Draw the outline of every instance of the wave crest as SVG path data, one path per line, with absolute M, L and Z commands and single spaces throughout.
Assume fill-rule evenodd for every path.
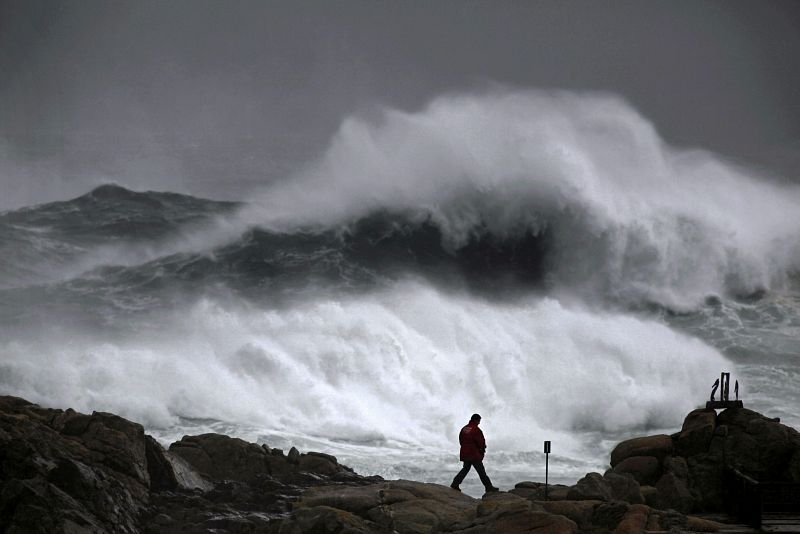
M 561 92 L 509 91 L 480 95 L 445 95 L 415 114 L 386 109 L 378 122 L 355 117 L 345 120 L 324 157 L 287 182 L 268 187 L 259 201 L 244 210 L 244 220 L 278 231 L 347 225 L 377 211 L 412 213 L 430 219 L 441 230 L 445 246 L 456 250 L 484 231 L 503 240 L 550 231 L 555 238 L 551 278 L 560 287 L 633 302 L 654 302 L 678 309 L 697 307 L 708 295 L 746 294 L 784 284 L 787 274 L 800 269 L 800 188 L 760 180 L 755 172 L 728 164 L 705 152 L 674 149 L 666 145 L 649 122 L 619 98 L 610 95 Z

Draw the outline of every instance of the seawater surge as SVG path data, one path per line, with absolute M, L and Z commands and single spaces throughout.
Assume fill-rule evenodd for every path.
M 548 92 L 499 91 L 476 95 L 444 95 L 413 114 L 394 110 L 345 120 L 325 153 L 302 171 L 243 203 L 215 202 L 167 192 L 136 192 L 108 184 L 78 198 L 0 213 L 0 391 L 47 405 L 111 411 L 141 422 L 165 440 L 209 429 L 277 445 L 304 443 L 339 455 L 362 472 L 446 482 L 455 466 L 456 433 L 473 411 L 483 414 L 491 464 L 499 482 L 538 477 L 541 441 L 551 439 L 558 454 L 553 459 L 562 476 L 583 475 L 616 437 L 676 427 L 685 413 L 704 402 L 719 371 L 727 370 L 740 380 L 746 405 L 798 427 L 796 382 L 800 377 L 800 293 L 796 282 L 800 258 L 800 189 L 767 181 L 755 171 L 732 165 L 706 152 L 669 147 L 645 118 L 613 95 Z

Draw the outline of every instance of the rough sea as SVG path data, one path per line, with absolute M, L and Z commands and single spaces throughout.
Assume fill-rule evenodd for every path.
M 329 452 L 361 473 L 448 484 L 459 468 L 457 434 L 473 412 L 481 413 L 488 444 L 486 467 L 495 484 L 506 490 L 521 480 L 544 480 L 543 440 L 552 440 L 549 481 L 571 483 L 588 471 L 604 471 L 612 445 L 627 437 L 678 430 L 686 413 L 704 404 L 720 371 L 730 372 L 744 405 L 800 429 L 800 189 L 701 151 L 668 146 L 646 119 L 614 96 L 551 92 L 508 92 L 503 94 L 440 97 L 419 113 L 386 110 L 377 118 L 353 117 L 344 121 L 325 154 L 296 174 L 235 203 L 209 200 L 171 192 L 135 191 L 107 183 L 77 198 L 0 212 L 0 391 L 53 407 L 114 412 L 141 423 L 166 445 L 186 434 L 221 432 L 278 447 Z M 473 495 L 481 492 L 474 472 L 463 486 Z

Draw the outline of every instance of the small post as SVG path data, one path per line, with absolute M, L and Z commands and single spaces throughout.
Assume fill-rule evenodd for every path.
M 544 441 L 544 451 L 546 458 L 545 494 L 545 501 L 549 500 L 548 499 L 548 492 L 549 462 L 549 454 L 551 450 L 551 441 Z

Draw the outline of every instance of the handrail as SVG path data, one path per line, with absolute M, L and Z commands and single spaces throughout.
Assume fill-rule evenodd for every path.
M 759 481 L 754 478 L 749 476 L 734 468 L 727 468 L 725 485 L 728 489 L 726 497 L 726 506 L 730 514 L 737 516 L 750 525 L 756 528 L 760 528 L 762 517 L 762 500 L 761 489 Z
M 739 470 L 735 468 L 728 468 L 732 473 L 738 477 L 743 479 L 747 482 L 754 485 L 759 485 L 760 483 L 759 481 L 743 473 Z
M 736 515 L 754 527 L 760 528 L 763 513 L 800 513 L 800 483 L 784 481 L 760 481 L 734 468 L 727 468 L 726 473 L 726 505 L 731 515 Z

